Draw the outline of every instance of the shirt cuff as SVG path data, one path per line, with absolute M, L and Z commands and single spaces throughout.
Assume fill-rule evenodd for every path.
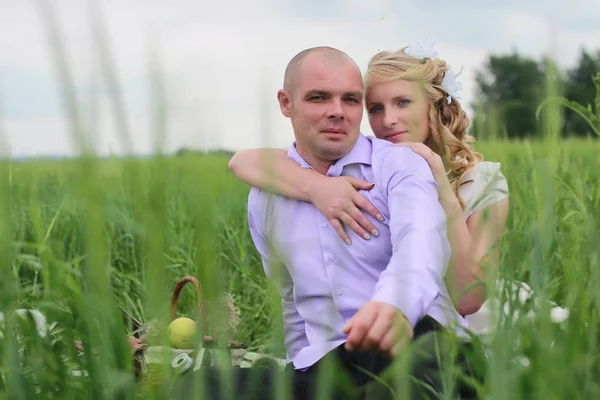
M 398 278 L 384 272 L 381 277 L 376 287 L 372 300 L 385 303 L 395 307 L 405 316 L 410 324 L 413 328 L 426 315 L 426 311 L 431 304 L 424 304 L 424 300 L 435 299 L 440 291 L 436 288 L 429 288 L 420 286 L 406 279 Z

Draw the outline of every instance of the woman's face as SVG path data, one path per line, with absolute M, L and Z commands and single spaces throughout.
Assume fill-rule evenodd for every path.
M 374 84 L 367 88 L 366 95 L 366 108 L 371 128 L 377 138 L 387 140 L 393 143 L 414 142 L 425 142 L 429 135 L 429 103 L 423 92 L 416 82 L 403 80 L 396 80 Z

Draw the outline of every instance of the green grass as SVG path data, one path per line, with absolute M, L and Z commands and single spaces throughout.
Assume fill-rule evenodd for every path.
M 280 314 L 277 296 L 264 275 L 246 225 L 246 197 L 249 188 L 229 174 L 226 158 L 213 156 L 157 157 L 150 159 L 96 159 L 90 155 L 77 160 L 13 162 L 0 162 L 0 308 L 7 318 L 0 346 L 0 399 L 98 399 L 169 398 L 169 368 L 163 384 L 149 388 L 134 379 L 127 329 L 118 307 L 122 306 L 143 321 L 157 320 L 160 327 L 167 323 L 170 296 L 177 279 L 190 274 L 200 279 L 206 301 L 213 302 L 226 292 L 234 295 L 241 319 L 234 338 L 250 347 L 283 356 Z M 482 398 L 501 399 L 600 398 L 598 331 L 600 300 L 600 141 L 558 141 L 556 131 L 558 110 L 550 106 L 544 110 L 545 139 L 533 142 L 484 142 L 478 148 L 488 160 L 501 162 L 510 188 L 510 212 L 503 242 L 500 275 L 529 283 L 540 298 L 552 300 L 572 310 L 568 321 L 558 326 L 549 322 L 547 303 L 542 302 L 534 320 L 526 316 L 532 305 L 510 307 L 521 316 L 515 320 L 500 319 L 498 331 L 488 345 L 487 378 L 480 390 Z M 83 119 L 60 34 L 50 3 L 39 3 L 62 90 L 73 142 L 85 149 L 88 122 Z M 127 116 L 99 9 L 92 9 L 93 47 L 99 51 L 102 77 L 110 92 L 111 109 L 125 147 L 131 146 Z M 151 56 L 152 135 L 164 139 L 166 108 L 163 102 L 160 56 Z M 50 335 L 43 339 L 33 332 L 30 325 L 13 317 L 12 309 L 34 307 L 58 324 Z M 178 306 L 178 315 L 197 317 L 195 291 L 185 287 Z M 73 344 L 75 340 L 82 340 L 85 352 L 79 355 Z M 518 362 L 520 356 L 529 359 L 527 368 Z M 74 370 L 87 372 L 83 377 L 72 376 Z
M 250 238 L 246 223 L 246 196 L 249 188 L 229 174 L 226 157 L 191 157 L 142 160 L 76 160 L 3 163 L 2 244 L 2 310 L 26 307 L 38 309 L 58 324 L 57 332 L 46 340 L 30 334 L 13 337 L 7 329 L 1 342 L 3 380 L 0 395 L 4 398 L 132 398 L 140 389 L 133 379 L 126 341 L 127 333 L 116 305 L 122 306 L 144 321 L 156 318 L 166 321 L 170 294 L 176 281 L 187 274 L 201 278 L 208 299 L 225 292 L 233 293 L 242 317 L 235 336 L 254 350 L 265 346 L 269 352 L 283 356 L 279 309 Z M 600 143 L 591 141 L 562 141 L 557 146 L 544 142 L 506 142 L 482 143 L 478 148 L 489 160 L 500 161 L 509 183 L 511 208 L 503 244 L 501 274 L 529 283 L 538 294 L 573 310 L 569 322 L 557 327 L 542 316 L 532 324 L 525 318 L 501 322 L 499 332 L 490 345 L 489 376 L 484 389 L 493 398 L 596 398 L 600 393 L 598 386 L 598 334 L 600 219 Z M 180 315 L 195 317 L 196 298 L 192 289 L 184 289 L 178 309 Z M 77 355 L 71 344 L 76 338 L 100 351 L 99 357 Z M 516 368 L 513 357 L 524 353 L 530 360 L 529 368 Z M 87 369 L 90 378 L 73 379 L 68 372 L 72 369 Z

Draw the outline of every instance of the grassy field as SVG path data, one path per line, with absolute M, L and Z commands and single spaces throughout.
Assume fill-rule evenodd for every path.
M 246 198 L 249 188 L 232 177 L 225 157 L 187 157 L 137 160 L 77 160 L 9 162 L 1 163 L 0 269 L 0 296 L 7 324 L 0 345 L 1 364 L 0 399 L 57 398 L 133 398 L 143 390 L 133 379 L 126 329 L 117 306 L 122 306 L 142 321 L 167 320 L 169 302 L 175 281 L 188 274 L 200 278 L 207 300 L 226 292 L 233 294 L 241 317 L 234 338 L 248 345 L 250 350 L 262 350 L 282 356 L 282 341 L 278 301 L 264 275 L 246 226 Z M 599 398 L 598 322 L 600 299 L 600 142 L 588 141 L 562 141 L 558 142 L 486 142 L 477 147 L 489 160 L 501 162 L 510 187 L 511 207 L 502 251 L 501 275 L 528 282 L 538 294 L 572 310 L 569 320 L 559 326 L 551 323 L 543 306 L 533 322 L 522 309 L 516 321 L 500 320 L 498 333 L 489 344 L 488 379 L 481 392 L 492 399 Z M 26 324 L 13 335 L 15 320 L 10 317 L 15 308 L 37 308 L 58 325 L 45 339 L 33 335 Z M 186 287 L 181 296 L 177 314 L 195 317 L 196 297 L 194 291 Z M 71 343 L 82 339 L 86 351 L 80 356 Z M 86 370 L 88 378 L 72 378 L 71 370 Z M 527 367 L 515 362 L 517 356 L 528 357 Z

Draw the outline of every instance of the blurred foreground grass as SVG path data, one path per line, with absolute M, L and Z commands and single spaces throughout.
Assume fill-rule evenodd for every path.
M 98 399 L 169 398 L 169 375 L 149 393 L 134 378 L 127 331 L 119 305 L 141 320 L 167 324 L 170 296 L 177 280 L 189 274 L 198 278 L 209 302 L 225 292 L 233 294 L 241 317 L 234 339 L 247 344 L 250 350 L 262 349 L 283 357 L 279 301 L 265 275 L 246 226 L 246 197 L 249 188 L 229 174 L 226 157 L 175 157 L 159 156 L 149 159 L 96 159 L 88 156 L 75 160 L 0 162 L 0 309 L 6 318 L 0 341 L 0 399 Z M 488 160 L 501 162 L 510 188 L 510 212 L 504 237 L 500 275 L 528 283 L 542 300 L 551 300 L 570 310 L 570 319 L 559 325 L 551 323 L 547 302 L 523 305 L 511 298 L 508 314 L 519 313 L 516 319 L 501 318 L 488 346 L 487 377 L 480 396 L 486 399 L 529 399 L 600 398 L 599 376 L 598 323 L 600 304 L 600 142 L 556 139 L 559 112 L 546 114 L 546 140 L 537 142 L 487 141 L 477 148 Z M 52 3 L 39 2 L 64 100 L 72 139 L 79 149 L 89 149 L 86 138 L 91 135 L 83 118 Z M 91 29 L 103 80 L 108 88 L 112 113 L 125 149 L 132 148 L 126 113 L 99 6 L 90 8 Z M 164 97 L 159 56 L 153 51 L 150 60 L 152 127 L 158 149 L 166 136 Z M 14 310 L 21 308 L 39 309 L 56 327 L 43 338 L 30 325 L 14 318 Z M 186 287 L 179 301 L 178 315 L 197 317 L 195 293 Z M 84 353 L 77 352 L 74 341 L 82 340 Z M 538 311 L 534 319 L 527 316 L 533 306 Z
M 200 278 L 207 299 L 225 292 L 233 293 L 241 318 L 235 337 L 253 350 L 262 348 L 283 357 L 280 317 L 276 295 L 265 277 L 246 225 L 246 197 L 249 187 L 233 178 L 227 168 L 227 157 L 193 156 L 150 159 L 88 159 L 2 163 L 2 277 L 2 310 L 7 317 L 16 308 L 36 308 L 57 324 L 56 333 L 44 339 L 32 334 L 12 336 L 10 317 L 0 345 L 2 378 L 0 389 L 1 398 L 132 398 L 139 389 L 133 378 L 126 328 L 117 305 L 122 306 L 143 322 L 155 318 L 166 320 L 170 295 L 177 280 L 188 274 Z M 542 310 L 533 324 L 515 302 L 514 306 L 521 316 L 515 321 L 501 319 L 498 333 L 490 342 L 489 376 L 484 389 L 493 399 L 599 398 L 598 318 L 600 287 L 599 251 L 600 242 L 600 142 L 573 140 L 556 142 L 485 142 L 477 147 L 488 160 L 500 162 L 509 183 L 511 208 L 503 244 L 501 275 L 528 283 L 540 295 L 572 310 L 570 319 L 561 325 L 552 324 Z M 184 289 L 179 306 L 180 315 L 195 317 L 196 297 L 192 290 Z M 71 343 L 79 339 L 87 346 L 85 356 L 78 355 Z M 86 370 L 90 377 L 73 379 L 71 370 Z M 527 356 L 526 367 L 514 359 Z M 91 346 L 101 355 L 91 357 Z

